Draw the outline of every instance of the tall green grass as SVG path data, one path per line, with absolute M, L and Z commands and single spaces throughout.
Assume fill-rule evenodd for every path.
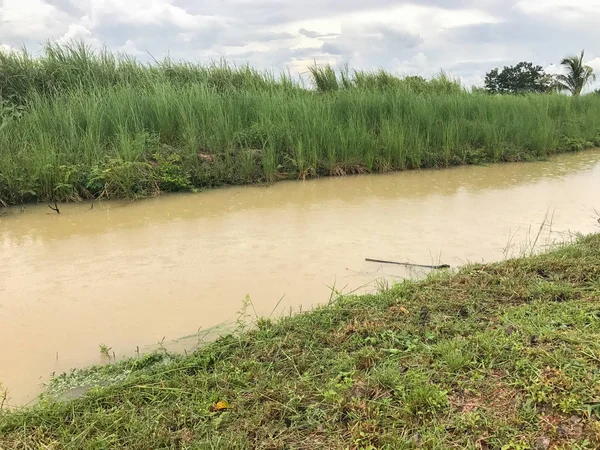
M 113 53 L 107 50 L 94 51 L 82 43 L 59 44 L 50 42 L 43 47 L 41 55 L 34 57 L 25 49 L 14 52 L 0 52 L 0 97 L 4 105 L 23 105 L 35 94 L 46 96 L 58 96 L 77 89 L 96 89 L 120 86 L 151 86 L 161 82 L 174 85 L 204 84 L 220 92 L 224 92 L 237 89 L 266 91 L 274 89 L 299 89 L 298 85 L 292 83 L 290 75 L 284 73 L 277 77 L 268 72 L 260 72 L 248 66 L 234 67 L 222 61 L 205 66 L 186 62 L 177 62 L 168 58 L 149 64 L 142 64 L 134 58 L 125 54 Z
M 4 54 L 0 59 L 0 92 L 4 103 L 0 129 L 0 201 L 7 203 L 47 200 L 63 201 L 97 197 L 131 197 L 149 195 L 162 191 L 186 191 L 232 183 L 270 182 L 278 179 L 438 167 L 461 164 L 538 159 L 556 152 L 600 144 L 600 100 L 597 95 L 574 98 L 556 95 L 496 96 L 468 93 L 443 77 L 426 82 L 418 79 L 391 80 L 384 72 L 368 73 L 359 72 L 339 78 L 324 68 L 329 84 L 338 83 L 337 89 L 303 89 L 288 76 L 277 77 L 245 67 L 236 68 L 222 64 L 208 67 L 164 62 L 149 66 L 105 52 L 92 54 L 84 47 L 49 47 L 43 57 L 36 59 L 24 54 Z
M 315 63 L 308 67 L 314 88 L 320 92 L 330 92 L 342 89 L 381 90 L 405 90 L 416 94 L 423 93 L 462 93 L 463 89 L 459 81 L 451 79 L 443 72 L 430 80 L 417 76 L 409 76 L 400 78 L 382 69 L 375 71 L 354 70 L 351 74 L 347 64 L 337 73 L 329 64 L 320 66 Z

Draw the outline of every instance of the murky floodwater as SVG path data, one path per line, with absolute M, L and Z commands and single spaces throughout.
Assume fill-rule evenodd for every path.
M 348 292 L 366 284 L 363 290 L 374 289 L 375 279 L 408 275 L 406 268 L 364 262 L 365 257 L 427 263 L 443 262 L 455 266 L 470 261 L 504 259 L 506 251 L 518 252 L 533 238 L 546 215 L 557 239 L 570 230 L 588 232 L 599 229 L 593 209 L 600 209 L 600 151 L 561 156 L 548 162 L 456 168 L 438 171 L 410 172 L 280 183 L 270 187 L 229 188 L 192 195 L 174 195 L 132 203 L 114 202 L 62 206 L 59 216 L 43 205 L 9 209 L 0 219 L 0 382 L 9 389 L 12 404 L 22 404 L 34 398 L 48 374 L 102 361 L 98 344 L 107 344 L 119 355 L 130 355 L 162 340 L 173 340 L 226 321 L 235 320 L 247 294 L 258 314 L 269 315 L 283 295 L 279 310 L 313 305 L 328 300 L 331 285 Z

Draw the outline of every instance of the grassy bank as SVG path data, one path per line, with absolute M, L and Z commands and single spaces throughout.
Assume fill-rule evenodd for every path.
M 466 266 L 456 274 L 438 274 L 420 282 L 407 281 L 377 295 L 341 298 L 324 307 L 275 322 L 259 319 L 254 329 L 220 339 L 191 355 L 177 356 L 157 354 L 74 374 L 75 379 L 102 377 L 115 380 L 113 385 L 91 390 L 85 397 L 64 403 L 46 401 L 31 409 L 0 415 L 0 448 L 140 448 L 229 448 L 450 449 L 531 449 L 536 448 L 591 449 L 600 447 L 600 235 L 592 235 L 542 255 L 491 264 Z M 70 379 L 59 378 L 58 384 L 67 385 Z
M 50 47 L 40 60 L 21 55 L 4 55 L 0 65 L 0 94 L 2 98 L 2 123 L 0 127 L 0 205 L 32 201 L 68 201 L 88 198 L 149 196 L 162 191 L 188 191 L 226 184 L 270 182 L 278 179 L 438 167 L 451 165 L 541 159 L 557 152 L 577 150 L 600 143 L 600 99 L 597 95 L 578 98 L 554 95 L 496 96 L 467 92 L 443 76 L 429 82 L 415 77 L 401 80 L 383 72 L 337 76 L 326 69 L 313 71 L 317 90 L 305 89 L 289 77 L 277 77 L 245 67 L 234 68 L 223 65 L 206 67 L 168 62 L 145 67 L 129 58 Z

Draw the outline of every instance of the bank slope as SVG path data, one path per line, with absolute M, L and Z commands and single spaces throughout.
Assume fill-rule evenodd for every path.
M 156 354 L 84 372 L 119 380 L 111 386 L 91 390 L 86 396 L 69 402 L 47 400 L 28 410 L 0 414 L 0 448 L 269 448 L 354 448 L 358 449 L 451 448 L 525 449 L 530 448 L 598 448 L 600 441 L 600 235 L 590 235 L 545 254 L 498 263 L 467 266 L 455 274 L 438 274 L 420 282 L 404 282 L 379 295 L 341 297 L 327 306 L 276 321 L 258 320 L 254 330 L 227 336 L 186 357 Z

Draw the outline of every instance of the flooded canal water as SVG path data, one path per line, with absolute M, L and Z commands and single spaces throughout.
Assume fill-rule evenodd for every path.
M 138 346 L 142 351 L 162 340 L 170 341 L 236 318 L 247 294 L 258 315 L 270 315 L 280 301 L 275 315 L 328 301 L 332 285 L 342 292 L 374 290 L 377 282 L 415 274 L 405 267 L 365 262 L 365 258 L 458 265 L 470 262 L 499 260 L 525 250 L 534 240 L 543 221 L 545 225 L 537 246 L 568 237 L 568 232 L 590 232 L 599 229 L 595 209 L 600 210 L 600 151 L 592 150 L 539 162 L 319 179 L 302 182 L 281 182 L 269 187 L 234 187 L 193 194 L 164 196 L 137 202 L 104 202 L 61 205 L 59 216 L 45 205 L 32 205 L 0 211 L 0 383 L 9 390 L 10 404 L 23 404 L 35 398 L 50 374 L 103 361 L 98 345 L 109 345 L 118 357 L 133 354 Z

